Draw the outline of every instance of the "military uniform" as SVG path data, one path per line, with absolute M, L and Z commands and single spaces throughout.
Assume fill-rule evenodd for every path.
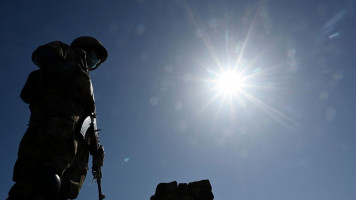
M 80 127 L 85 117 L 95 112 L 95 108 L 91 82 L 87 65 L 86 52 L 82 50 L 66 44 L 59 41 L 55 41 L 39 47 L 34 52 L 32 56 L 33 62 L 40 68 L 30 74 L 26 83 L 21 93 L 22 100 L 29 105 L 31 113 L 30 121 L 27 130 L 22 139 L 19 147 L 18 156 L 14 169 L 13 178 L 15 183 L 9 192 L 9 200 L 16 199 L 35 199 L 39 196 L 43 199 L 72 199 L 76 198 L 82 186 L 87 173 L 88 167 L 89 148 L 85 140 L 79 133 Z M 60 190 L 56 192 L 56 178 L 50 177 L 54 174 L 60 181 Z M 51 184 L 55 186 L 53 190 Z

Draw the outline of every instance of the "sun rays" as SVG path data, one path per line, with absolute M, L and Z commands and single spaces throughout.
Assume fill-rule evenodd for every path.
M 201 67 L 206 69 L 208 76 L 207 78 L 202 78 L 198 81 L 204 82 L 210 84 L 209 93 L 214 94 L 207 100 L 205 104 L 201 105 L 201 110 L 199 115 L 212 105 L 218 103 L 216 116 L 218 118 L 224 107 L 229 106 L 231 113 L 236 113 L 236 106 L 247 113 L 249 109 L 247 105 L 256 107 L 261 111 L 277 122 L 287 127 L 291 124 L 297 124 L 285 114 L 275 105 L 268 104 L 262 95 L 256 95 L 256 90 L 258 94 L 264 93 L 268 93 L 268 90 L 277 90 L 277 84 L 266 84 L 266 79 L 273 82 L 270 75 L 276 72 L 281 67 L 281 63 L 270 66 L 259 66 L 255 64 L 258 60 L 261 64 L 260 55 L 266 52 L 258 47 L 253 47 L 256 51 L 252 57 L 244 55 L 247 48 L 251 48 L 250 43 L 253 39 L 254 28 L 260 12 L 260 4 L 257 8 L 251 22 L 246 30 L 245 36 L 241 38 L 233 38 L 229 32 L 229 27 L 225 27 L 224 37 L 226 49 L 221 49 L 221 45 L 215 45 L 208 32 L 201 31 L 204 26 L 195 16 L 193 11 L 185 4 L 185 8 L 192 23 L 199 32 L 199 36 L 204 44 L 211 58 L 214 62 L 213 65 L 205 66 L 200 63 Z M 229 46 L 236 46 L 238 42 L 241 47 L 238 53 L 232 52 Z M 226 52 L 226 55 L 221 56 L 221 52 Z M 222 60 L 222 57 L 227 58 Z

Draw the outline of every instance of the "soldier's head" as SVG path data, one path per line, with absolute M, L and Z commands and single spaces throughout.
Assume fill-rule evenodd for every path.
M 88 36 L 83 36 L 78 38 L 77 38 L 71 43 L 71 47 L 80 49 L 86 52 L 86 57 L 89 70 L 94 70 L 99 67 L 99 65 L 105 61 L 107 59 L 108 55 L 107 51 L 103 45 L 96 39 L 92 37 Z

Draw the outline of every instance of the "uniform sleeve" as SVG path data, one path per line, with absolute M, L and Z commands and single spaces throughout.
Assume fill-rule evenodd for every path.
M 46 68 L 59 64 L 63 64 L 65 61 L 67 52 L 66 51 L 66 47 L 67 45 L 59 41 L 55 41 L 39 47 L 33 52 L 32 56 L 32 60 L 38 67 L 42 68 Z
M 32 72 L 31 72 L 21 92 L 20 96 L 23 101 L 28 104 L 31 104 L 35 102 L 41 98 L 43 83 L 43 79 L 42 75 L 41 70 L 37 70 Z

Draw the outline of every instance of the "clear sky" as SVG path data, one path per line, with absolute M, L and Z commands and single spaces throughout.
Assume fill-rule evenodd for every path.
M 98 119 L 98 126 L 102 129 L 101 139 L 106 151 L 106 157 L 102 181 L 103 193 L 110 199 L 144 200 L 154 194 L 156 185 L 161 182 L 189 182 L 205 179 L 211 180 L 214 195 L 216 200 L 316 200 L 354 200 L 356 196 L 356 106 L 356 30 L 355 1 L 289 0 L 242 1 L 226 0 L 137 0 L 115 1 L 74 0 L 70 1 L 22 0 L 0 1 L 0 44 L 1 138 L 0 142 L 1 160 L 0 199 L 5 199 L 12 184 L 11 178 L 19 143 L 26 129 L 30 113 L 27 105 L 22 102 L 19 95 L 29 73 L 37 68 L 31 61 L 31 53 L 40 45 L 57 40 L 69 43 L 78 36 L 89 35 L 97 38 L 106 46 L 110 57 L 100 68 L 91 74 L 95 91 Z M 78 199 L 97 199 L 97 188 L 89 172 L 85 183 Z

